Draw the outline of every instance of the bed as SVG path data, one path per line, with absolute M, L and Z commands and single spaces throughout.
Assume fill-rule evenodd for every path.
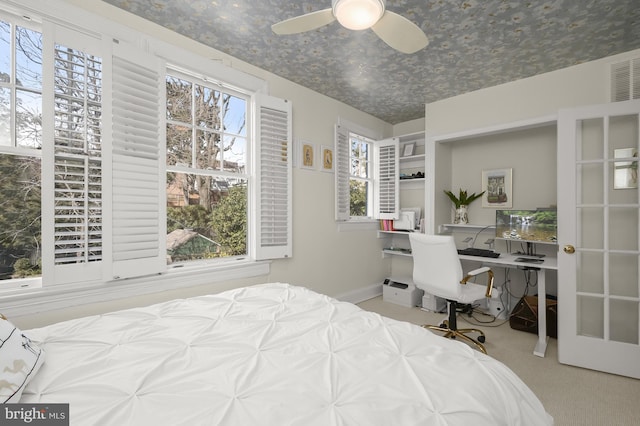
M 23 332 L 44 353 L 44 362 L 23 389 L 20 403 L 69 403 L 71 425 L 317 425 L 551 425 L 553 420 L 530 389 L 507 366 L 461 343 L 444 339 L 418 326 L 393 320 L 301 287 L 280 283 L 271 283 L 235 289 L 218 294 L 170 301 L 155 305 L 73 320 Z

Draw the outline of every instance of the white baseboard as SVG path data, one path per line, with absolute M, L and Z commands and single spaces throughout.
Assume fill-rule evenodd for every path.
M 375 297 L 382 295 L 382 283 L 378 283 L 359 289 L 355 290 L 345 293 L 337 295 L 335 298 L 339 300 L 348 302 L 356 304 Z

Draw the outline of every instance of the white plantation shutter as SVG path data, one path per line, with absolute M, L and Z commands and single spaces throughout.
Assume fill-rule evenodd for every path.
M 256 239 L 255 255 L 256 259 L 292 257 L 292 175 L 291 164 L 292 140 L 291 117 L 292 108 L 290 102 L 263 95 L 256 95 L 256 159 L 257 178 L 258 186 L 256 190 Z
M 125 278 L 162 272 L 166 267 L 165 179 L 164 162 L 164 95 L 165 91 L 163 67 L 158 59 L 125 45 L 114 45 L 112 91 L 112 139 L 111 154 L 112 174 L 111 233 L 112 241 L 112 266 L 111 279 Z
M 164 143 L 164 72 L 160 61 L 130 47 L 102 40 L 45 22 L 54 37 L 43 42 L 43 104 L 54 106 L 54 115 L 43 115 L 43 157 L 56 159 L 43 170 L 43 274 L 48 284 L 57 284 L 105 280 L 150 274 L 162 271 L 165 265 Z
M 349 130 L 343 126 L 335 125 L 335 153 L 334 157 L 335 167 L 335 184 L 336 188 L 335 217 L 335 221 L 348 221 L 350 218 L 350 179 L 349 160 L 350 156 L 349 135 Z
M 55 284 L 94 280 L 101 278 L 104 251 L 103 246 L 104 223 L 103 138 L 102 133 L 104 120 L 103 97 L 103 61 L 101 56 L 102 46 L 100 40 L 46 23 L 50 30 L 54 28 L 54 38 L 48 39 L 43 45 L 43 104 L 53 106 L 53 115 L 44 115 L 43 120 L 43 156 L 55 159 L 43 169 L 43 275 L 48 284 Z
M 375 166 L 374 181 L 375 194 L 374 201 L 374 217 L 377 219 L 399 219 L 399 143 L 397 138 L 387 139 L 388 140 L 377 141 L 374 145 L 374 168 Z

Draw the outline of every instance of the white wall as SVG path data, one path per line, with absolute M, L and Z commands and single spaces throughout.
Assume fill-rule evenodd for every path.
M 255 278 L 229 281 L 101 303 L 82 304 L 80 300 L 77 306 L 26 317 L 12 318 L 19 327 L 31 328 L 66 319 L 148 304 L 179 297 L 186 297 L 217 292 L 241 286 L 266 282 L 285 282 L 304 286 L 334 297 L 343 296 L 356 299 L 370 293 L 373 285 L 380 284 L 390 271 L 390 261 L 380 261 L 382 244 L 374 231 L 339 232 L 334 217 L 334 174 L 293 168 L 293 258 L 272 261 L 270 275 Z M 383 137 L 390 137 L 393 132 L 393 126 L 363 112 L 203 45 L 100 1 L 72 0 L 50 0 L 44 5 L 35 0 L 25 0 L 26 5 L 36 9 L 45 8 L 55 14 L 66 13 L 61 16 L 76 16 L 71 6 L 90 11 L 103 18 L 117 22 L 114 27 L 124 26 L 130 31 L 138 31 L 224 65 L 265 80 L 270 95 L 291 100 L 293 107 L 293 135 L 295 140 L 303 140 L 319 145 L 333 145 L 334 125 L 340 118 L 369 129 Z M 420 122 L 412 125 L 422 131 L 424 127 Z

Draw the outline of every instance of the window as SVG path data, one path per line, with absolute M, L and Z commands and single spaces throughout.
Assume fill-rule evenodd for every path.
M 268 266 L 249 261 L 291 256 L 291 103 L 256 92 L 263 89 L 263 81 L 229 69 L 220 70 L 199 56 L 187 56 L 182 64 L 168 71 L 163 57 L 171 57 L 177 48 L 149 38 L 147 45 L 158 57 L 97 28 L 87 32 L 70 24 L 9 16 L 0 17 L 0 281 L 0 291 L 42 286 L 75 284 L 54 296 L 71 302 L 85 291 L 108 298 L 122 297 L 122 289 L 131 285 L 133 295 L 193 284 L 183 274 L 214 280 L 249 277 L 268 272 Z M 246 257 L 247 262 L 207 262 L 167 273 L 167 262 Z M 203 64 L 208 64 L 240 87 L 252 87 L 245 91 L 201 77 Z M 41 304 L 17 301 L 18 309 L 44 309 L 52 292 L 32 292 L 27 296 Z M 112 26 L 92 16 L 106 32 Z
M 247 255 L 247 214 L 249 171 L 247 166 L 248 148 L 251 144 L 247 137 L 247 121 L 249 100 L 246 95 L 221 89 L 194 77 L 173 73 L 166 77 L 167 119 L 166 141 L 167 155 L 167 256 L 168 262 L 176 262 L 234 256 Z
M 395 219 L 399 210 L 399 178 L 398 174 L 399 158 L 399 144 L 396 138 L 379 141 L 375 141 L 350 130 L 344 126 L 337 125 L 335 138 L 336 166 L 336 220 L 341 222 L 354 221 L 361 221 L 365 219 Z
M 349 131 L 349 162 L 350 166 L 349 187 L 349 207 L 350 217 L 354 217 L 373 218 L 373 174 L 371 157 L 373 152 L 373 141 Z
M 0 280 L 15 280 L 17 286 L 25 279 L 41 276 L 42 237 L 41 232 L 41 163 L 42 127 L 42 33 L 34 29 L 23 26 L 10 19 L 0 19 Z M 0 288 L 7 288 L 8 284 L 3 284 Z

